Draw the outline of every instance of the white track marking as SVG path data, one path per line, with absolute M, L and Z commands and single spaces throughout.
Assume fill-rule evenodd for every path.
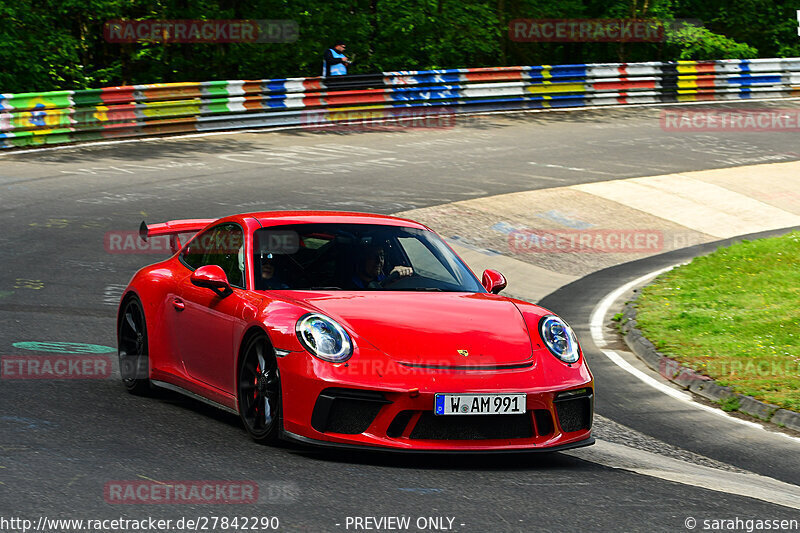
M 768 432 L 772 435 L 781 436 L 796 442 L 800 443 L 800 438 L 792 437 L 783 433 L 770 431 L 760 424 L 740 419 L 729 415 L 722 410 L 704 405 L 695 401 L 691 394 L 678 390 L 660 381 L 655 379 L 634 367 L 614 351 L 606 349 L 608 344 L 604 336 L 603 329 L 605 318 L 611 306 L 621 296 L 635 287 L 643 284 L 659 275 L 680 265 L 676 264 L 644 275 L 625 284 L 608 294 L 597 304 L 590 317 L 590 332 L 594 343 L 612 362 L 644 383 L 669 396 L 692 405 L 693 407 L 724 418 L 732 422 Z
M 614 175 L 613 173 L 576 167 L 570 167 L 561 165 L 540 163 L 531 161 L 529 164 L 534 165 L 541 166 L 549 168 L 554 168 L 572 171 L 581 172 L 585 172 L 597 174 L 608 175 Z
M 504 171 L 504 174 L 511 175 L 515 175 L 527 178 L 544 179 L 544 180 L 560 182 L 564 182 L 567 180 L 564 178 L 559 178 L 550 176 L 546 176 L 531 174 L 527 174 L 518 172 L 508 171 Z
M 800 509 L 800 486 L 750 472 L 743 473 L 726 471 L 692 463 L 615 443 L 598 439 L 593 446 L 572 451 L 562 452 L 591 462 L 625 470 L 652 477 L 719 492 L 747 497 L 795 509 Z

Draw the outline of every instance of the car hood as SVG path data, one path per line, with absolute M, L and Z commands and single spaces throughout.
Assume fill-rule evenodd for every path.
M 305 302 L 338 321 L 356 335 L 357 339 L 365 340 L 396 361 L 427 366 L 492 366 L 519 363 L 530 360 L 532 355 L 531 341 L 524 319 L 515 305 L 504 297 L 483 293 L 409 292 L 338 292 L 294 294 L 295 298 Z

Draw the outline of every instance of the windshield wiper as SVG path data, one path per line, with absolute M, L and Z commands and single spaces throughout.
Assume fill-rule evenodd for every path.
M 405 290 L 420 291 L 428 291 L 439 292 L 443 292 L 443 289 L 435 287 L 416 287 L 411 289 L 407 289 Z
M 343 290 L 339 287 L 335 286 L 318 286 L 316 287 L 311 287 L 305 290 Z

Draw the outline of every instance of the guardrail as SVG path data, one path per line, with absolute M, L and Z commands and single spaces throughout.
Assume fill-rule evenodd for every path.
M 603 105 L 800 97 L 800 58 L 694 61 L 506 67 L 389 72 L 331 78 L 300 78 L 135 85 L 84 90 L 0 95 L 0 149 L 152 135 L 287 126 L 321 127 L 345 122 L 447 114 Z

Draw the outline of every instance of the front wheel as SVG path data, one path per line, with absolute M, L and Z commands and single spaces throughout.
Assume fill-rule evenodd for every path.
M 240 415 L 247 432 L 254 441 L 264 444 L 275 444 L 278 440 L 281 424 L 281 408 L 280 377 L 275 356 L 265 335 L 260 334 L 250 338 L 245 346 L 239 367 L 238 394 L 238 402 Z
M 119 318 L 118 333 L 118 349 L 120 372 L 123 383 L 128 391 L 134 394 L 144 394 L 150 390 L 147 328 L 144 314 L 140 299 L 131 296 L 124 304 Z

